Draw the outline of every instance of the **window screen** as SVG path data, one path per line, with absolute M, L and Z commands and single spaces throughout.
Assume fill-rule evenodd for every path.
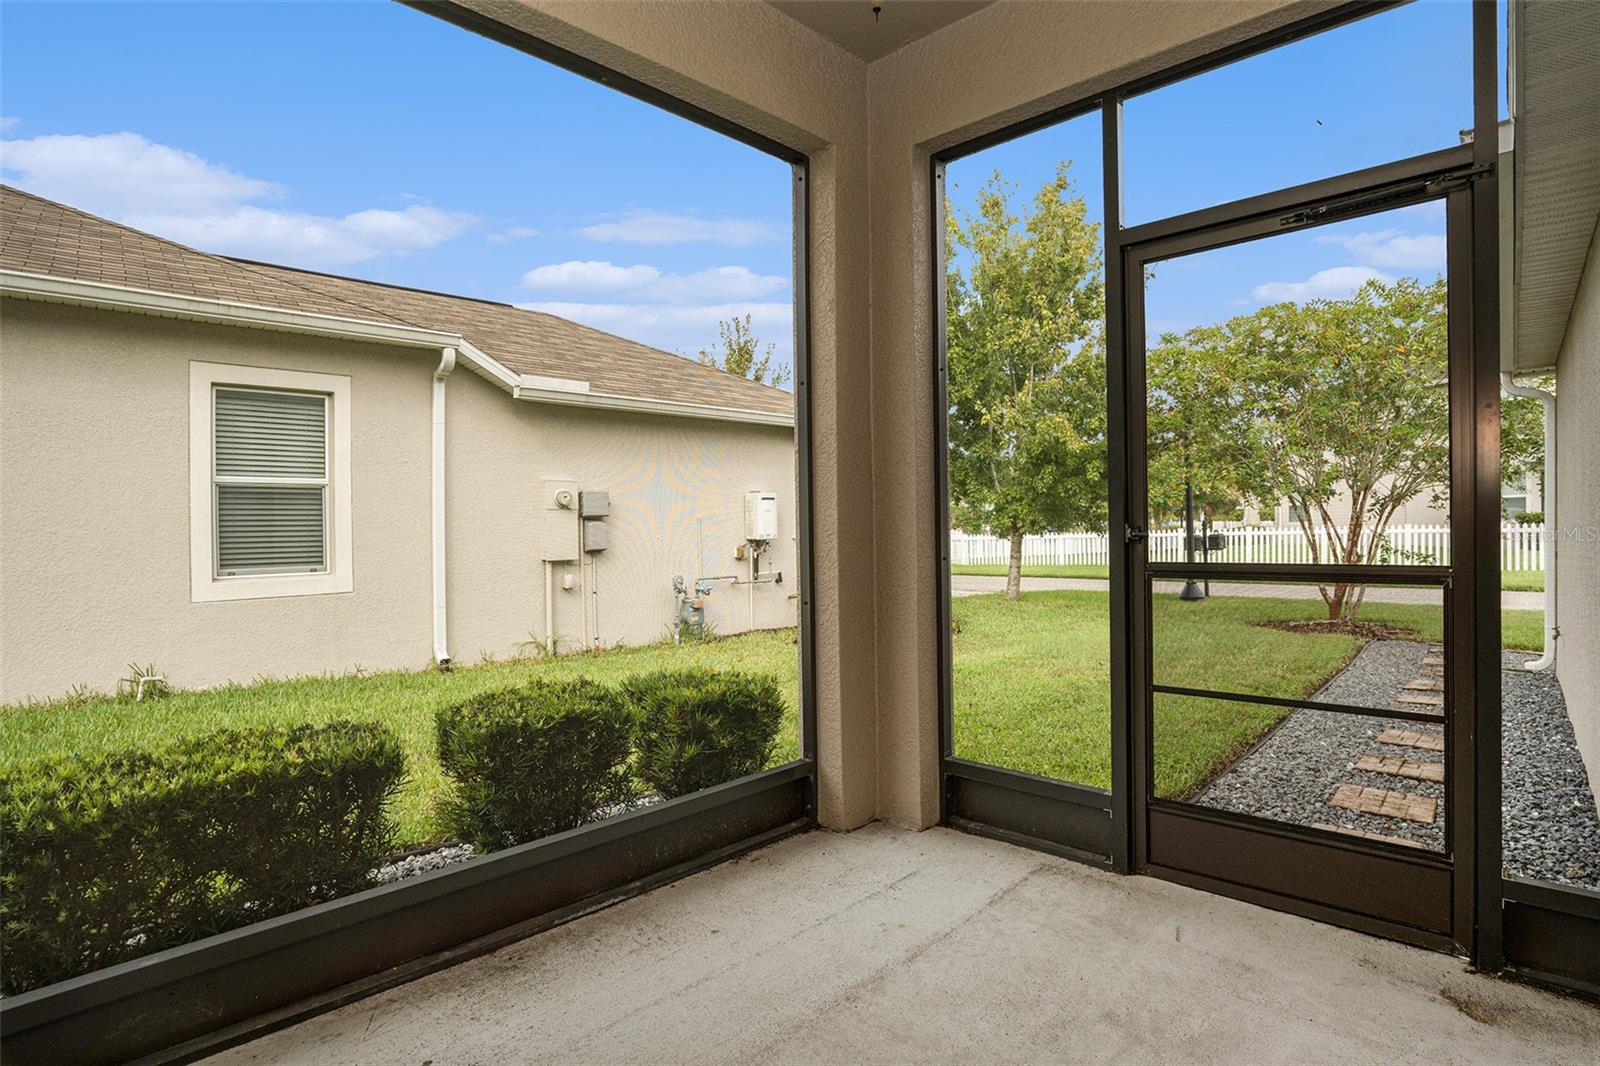
M 327 569 L 326 518 L 327 496 L 327 395 L 220 388 L 214 390 L 214 472 L 218 577 L 246 574 L 323 572 Z

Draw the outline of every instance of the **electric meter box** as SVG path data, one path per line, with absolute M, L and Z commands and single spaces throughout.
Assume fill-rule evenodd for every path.
M 776 492 L 755 490 L 746 493 L 745 502 L 745 537 L 746 541 L 769 542 L 778 539 L 778 504 Z
M 579 492 L 577 481 L 565 479 L 546 479 L 541 481 L 540 492 L 543 504 L 538 538 L 540 559 L 547 562 L 571 562 L 580 559 Z

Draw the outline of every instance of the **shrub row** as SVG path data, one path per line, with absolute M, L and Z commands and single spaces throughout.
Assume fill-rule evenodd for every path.
M 366 885 L 373 869 L 393 848 L 393 827 L 386 809 L 404 777 L 405 761 L 398 740 L 374 723 L 337 722 L 325 725 L 221 731 L 151 750 L 46 759 L 0 773 L 0 925 L 5 955 L 0 991 L 12 994 L 350 893 Z
M 630 795 L 634 778 L 646 789 L 669 799 L 761 770 L 770 758 L 784 711 L 783 695 L 775 677 L 692 668 L 629 677 L 617 690 L 586 680 L 562 683 L 535 680 L 524 686 L 484 693 L 437 713 L 436 728 L 440 762 L 454 787 L 441 806 L 444 822 L 454 834 L 486 852 L 574 828 L 619 807 Z
M 389 807 L 405 776 L 405 759 L 397 737 L 378 723 L 338 721 L 325 725 L 218 731 L 153 749 L 48 758 L 0 772 L 0 994 L 14 994 L 363 889 L 395 844 Z M 577 827 L 625 804 L 639 787 L 670 798 L 759 771 L 770 759 L 785 705 L 775 677 L 701 669 L 646 674 L 613 689 L 590 681 L 544 682 L 484 693 L 436 713 L 439 761 L 454 785 L 439 807 L 450 832 L 487 852 Z

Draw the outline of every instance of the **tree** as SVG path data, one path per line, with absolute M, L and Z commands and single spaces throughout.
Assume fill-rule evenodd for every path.
M 947 310 L 949 466 L 952 516 L 959 527 L 1008 537 L 1010 546 L 1006 596 L 1019 596 L 1023 536 L 1053 530 L 1104 528 L 1106 519 L 1105 360 L 1102 330 L 1104 300 L 1097 225 L 1087 222 L 1084 198 L 1076 196 L 1065 161 L 1018 218 L 1009 205 L 1016 188 L 996 173 L 980 190 L 974 215 L 947 213 Z
M 747 314 L 742 319 L 737 317 L 717 323 L 720 335 L 721 353 L 702 348 L 699 352 L 699 362 L 754 381 L 761 384 L 781 387 L 790 380 L 790 369 L 780 364 L 772 365 L 774 345 L 769 343 L 762 352 L 760 343 L 752 332 L 752 316 Z
M 1400 507 L 1427 490 L 1443 501 L 1449 477 L 1449 419 L 1445 282 L 1403 279 L 1390 284 L 1371 280 L 1349 299 L 1281 303 L 1164 341 L 1162 358 L 1151 361 L 1151 390 L 1183 410 L 1183 420 L 1200 428 L 1207 441 L 1196 460 L 1207 485 L 1224 485 L 1268 507 L 1287 499 L 1315 563 L 1350 565 L 1379 562 L 1394 557 L 1384 534 Z M 1360 608 L 1365 586 L 1337 582 L 1320 588 L 1331 621 L 1354 615 Z M 1348 515 L 1332 505 L 1341 492 L 1348 494 Z M 1176 444 L 1151 436 L 1158 455 Z

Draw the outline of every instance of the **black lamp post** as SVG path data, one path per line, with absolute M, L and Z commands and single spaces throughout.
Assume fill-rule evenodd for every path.
M 1185 492 L 1185 561 L 1189 564 L 1194 564 L 1194 504 L 1192 484 L 1186 477 Z M 1179 595 L 1180 600 L 1195 601 L 1206 599 L 1206 593 L 1192 576 L 1186 579 L 1184 586 Z

